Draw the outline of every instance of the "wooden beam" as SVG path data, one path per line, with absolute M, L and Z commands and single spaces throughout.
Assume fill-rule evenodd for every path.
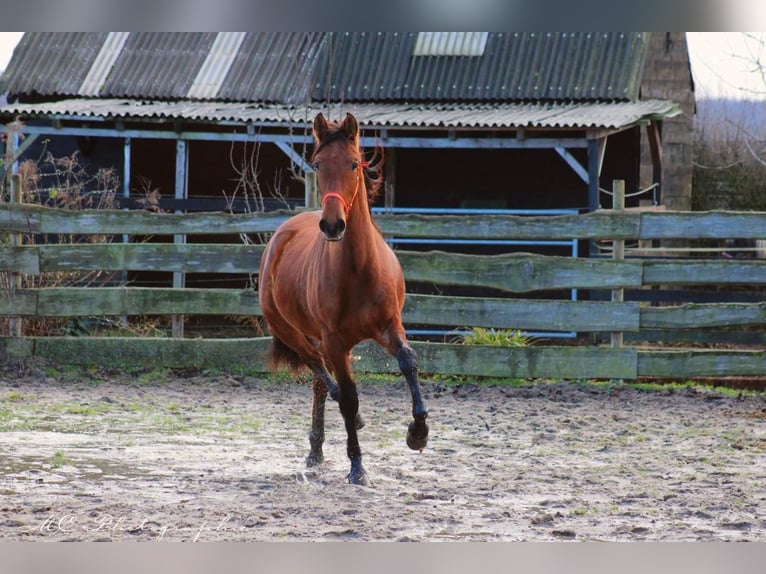
M 587 186 L 589 183 L 589 173 L 582 165 L 567 149 L 557 146 L 555 150 L 573 170 Z
M 176 145 L 175 199 L 186 199 L 188 196 L 188 165 L 189 151 L 187 142 L 182 139 L 178 139 Z M 175 338 L 182 338 L 184 330 L 184 315 L 172 315 L 172 336 Z M 181 289 L 185 287 L 185 272 L 181 271 L 173 271 L 173 288 L 177 289 Z M 186 243 L 186 234 L 174 234 L 174 244 L 181 245 Z M 176 213 L 184 213 L 177 210 Z
M 652 163 L 653 183 L 657 184 L 653 198 L 653 204 L 657 205 L 662 203 L 663 183 L 663 171 L 662 130 L 662 120 L 652 120 L 647 127 L 647 135 L 649 144 Z

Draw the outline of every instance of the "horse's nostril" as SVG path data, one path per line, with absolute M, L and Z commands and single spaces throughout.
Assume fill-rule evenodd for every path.
M 319 226 L 320 230 L 324 235 L 327 240 L 336 241 L 341 239 L 344 233 L 346 226 L 345 221 L 340 219 L 333 224 L 328 223 L 325 219 L 320 219 Z

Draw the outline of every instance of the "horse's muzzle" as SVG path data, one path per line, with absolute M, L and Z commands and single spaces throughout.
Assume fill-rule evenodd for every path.
M 332 224 L 325 219 L 321 219 L 319 223 L 319 227 L 327 241 L 340 241 L 343 237 L 346 227 L 346 222 L 342 219 L 338 219 Z

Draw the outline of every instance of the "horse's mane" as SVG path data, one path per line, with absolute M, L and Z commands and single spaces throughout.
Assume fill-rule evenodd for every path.
M 377 197 L 384 180 L 383 172 L 384 156 L 384 148 L 380 145 L 376 143 L 368 167 L 363 170 L 365 178 L 368 199 L 370 202 L 374 201 Z M 312 155 L 312 161 L 322 148 L 331 143 L 337 141 L 344 141 L 354 145 L 354 140 L 350 138 L 336 125 L 331 125 L 329 129 L 317 146 Z M 364 160 L 364 153 L 360 153 L 363 160 Z

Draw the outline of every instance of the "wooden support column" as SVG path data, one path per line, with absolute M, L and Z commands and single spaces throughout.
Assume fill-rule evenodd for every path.
M 599 179 L 606 147 L 606 136 L 588 139 L 588 211 L 593 212 L 600 208 Z
M 647 127 L 647 136 L 649 144 L 652 163 L 652 181 L 656 186 L 653 192 L 653 205 L 658 205 L 662 202 L 663 180 L 663 163 L 662 140 L 662 122 L 658 120 L 652 120 Z
M 306 171 L 304 183 L 305 187 L 305 206 L 310 209 L 318 209 L 319 207 L 316 172 L 314 171 Z
M 22 180 L 20 174 L 15 173 L 11 176 L 10 197 L 10 204 L 18 204 L 22 202 Z M 20 272 L 12 271 L 9 275 L 9 295 L 12 299 L 22 287 L 22 277 Z M 22 318 L 17 316 L 9 318 L 9 336 L 18 337 L 22 337 Z M 21 233 L 10 233 L 10 243 L 11 247 L 18 247 L 22 245 L 23 237 Z
M 623 211 L 625 206 L 625 181 L 616 179 L 613 183 L 613 211 Z M 613 242 L 613 248 L 612 259 L 616 261 L 623 261 L 625 255 L 624 248 L 625 240 L 616 238 Z M 611 348 L 621 348 L 623 345 L 623 332 L 611 332 Z M 612 290 L 611 295 L 611 301 L 614 303 L 622 303 L 624 300 L 624 288 L 617 288 Z
M 187 199 L 188 195 L 187 185 L 188 181 L 188 146 L 186 140 L 181 139 L 177 140 L 176 157 L 175 194 L 175 199 Z M 184 315 L 172 315 L 172 337 L 181 339 L 184 335 Z M 173 272 L 173 288 L 177 289 L 181 289 L 185 287 L 185 272 Z M 186 243 L 186 235 L 180 234 L 174 235 L 174 244 L 182 244 Z M 184 210 L 176 210 L 176 213 L 182 213 Z
M 593 212 L 599 209 L 600 205 L 600 197 L 599 180 L 606 144 L 606 136 L 594 137 L 587 140 L 588 144 L 588 211 Z M 598 251 L 593 240 L 589 240 L 589 251 L 591 255 L 596 255 Z
M 386 157 L 384 167 L 385 172 L 384 199 L 384 206 L 387 208 L 392 208 L 395 206 L 396 186 L 396 160 L 397 156 L 396 152 L 396 148 L 392 148 L 386 151 Z

